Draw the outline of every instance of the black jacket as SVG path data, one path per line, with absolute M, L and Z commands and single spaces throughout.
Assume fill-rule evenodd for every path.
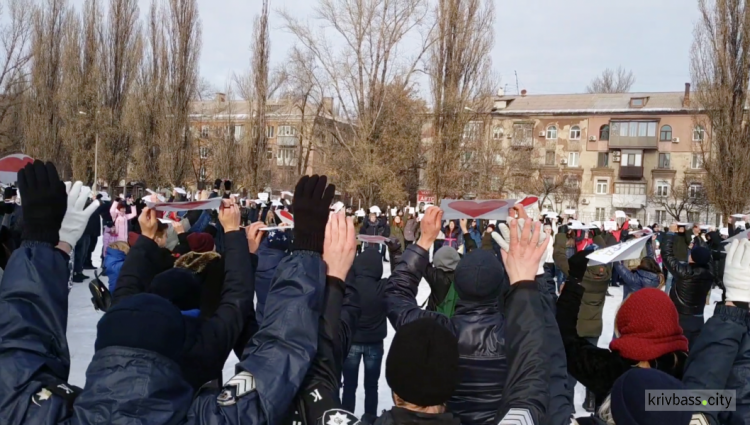
M 669 295 L 677 309 L 678 313 L 685 315 L 703 315 L 707 295 L 711 289 L 714 282 L 714 268 L 712 262 L 705 266 L 699 266 L 695 264 L 683 264 L 675 257 L 673 244 L 681 239 L 679 234 L 666 238 L 663 253 L 663 259 L 668 270 L 674 277 L 674 281 Z
M 682 261 L 684 262 L 688 261 L 688 253 L 689 245 L 692 239 L 691 233 L 688 233 L 687 231 L 683 233 L 677 233 L 672 236 L 674 237 L 674 241 L 673 248 L 674 256 L 678 261 Z M 664 242 L 665 246 L 667 241 L 672 235 L 669 234 L 665 236 Z
M 194 389 L 200 388 L 203 384 L 222 377 L 221 373 L 228 356 L 241 336 L 246 324 L 255 316 L 253 303 L 254 287 L 254 275 L 253 264 L 247 248 L 247 241 L 244 231 L 226 233 L 224 285 L 222 290 L 220 303 L 214 315 L 205 321 L 186 317 L 186 326 L 191 332 L 187 335 L 183 358 L 180 365 L 184 377 Z M 121 270 L 114 295 L 115 304 L 125 297 L 143 292 L 148 292 L 151 281 L 159 271 L 159 249 L 154 240 L 141 236 L 131 250 L 126 258 Z
M 379 220 L 373 223 L 367 217 L 360 229 L 360 234 L 367 235 L 376 235 L 388 237 L 390 232 L 388 228 L 388 234 L 386 234 L 386 228 Z
M 90 217 L 86 227 L 84 231 L 84 235 L 90 236 L 97 237 L 101 236 L 101 220 L 106 220 L 108 216 L 111 222 L 111 217 L 109 211 L 110 204 L 101 203 L 94 213 Z
M 390 411 L 384 411 L 382 415 L 374 422 L 374 425 L 462 425 L 459 418 L 448 412 L 441 414 L 429 414 L 416 412 L 397 407 L 393 407 Z
M 386 311 L 384 296 L 387 279 L 382 279 L 383 269 L 382 257 L 377 249 L 366 249 L 355 259 L 349 279 L 354 279 L 354 285 L 359 291 L 360 298 L 369 301 L 361 305 L 361 314 L 352 340 L 353 344 L 369 344 L 382 343 L 387 334 Z

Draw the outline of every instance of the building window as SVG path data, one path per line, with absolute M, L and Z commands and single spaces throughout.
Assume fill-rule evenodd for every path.
M 579 165 L 579 152 L 570 152 L 569 155 L 568 160 L 568 164 L 566 164 L 570 167 L 578 167 Z
M 556 165 L 555 162 L 556 156 L 554 151 L 547 151 L 545 155 L 545 165 L 549 166 L 553 166 Z
M 547 127 L 546 134 L 546 139 L 551 140 L 557 139 L 557 130 L 556 126 L 552 125 L 551 125 Z
M 692 154 L 691 167 L 693 169 L 701 169 L 703 166 L 703 159 L 702 154 L 698 153 L 694 153 Z
M 609 161 L 609 154 L 605 152 L 601 152 L 599 153 L 598 154 L 597 167 L 600 168 L 604 168 L 608 167 Z
M 625 153 L 623 152 L 621 156 L 621 167 L 638 167 L 642 166 L 642 153 Z
M 670 169 L 671 165 L 670 164 L 671 157 L 670 159 L 670 153 L 660 153 L 659 155 L 659 159 L 658 168 L 661 169 Z
M 699 125 L 694 128 L 693 133 L 693 141 L 700 142 L 704 141 L 705 133 L 705 129 L 701 126 Z
M 277 161 L 277 166 L 297 166 L 297 148 L 281 148 L 278 150 Z
M 267 148 L 267 158 L 268 160 L 272 160 L 274 157 L 274 155 L 273 148 Z
M 269 138 L 273 138 L 274 136 L 275 131 L 275 127 L 273 126 L 267 126 L 266 129 L 266 137 Z
M 513 137 L 512 146 L 517 147 L 533 147 L 533 124 L 519 123 L 514 125 L 514 132 Z
M 615 183 L 615 194 L 630 195 L 645 195 L 646 188 L 646 184 L 626 183 Z
M 646 102 L 646 98 L 631 98 L 631 101 L 630 106 L 635 108 L 639 108 L 645 106 Z
M 491 191 L 496 192 L 499 190 L 500 186 L 500 180 L 498 176 L 492 176 L 491 181 Z
M 207 147 L 200 147 L 199 150 L 199 154 L 201 159 L 207 159 L 209 155 L 209 148 Z
M 569 139 L 572 140 L 580 140 L 581 136 L 581 132 L 580 127 L 576 125 L 577 126 L 572 126 L 570 130 L 570 134 Z
M 692 198 L 696 198 L 702 195 L 703 187 L 702 189 L 702 184 L 698 183 L 691 183 L 689 187 L 689 197 Z
M 655 211 L 656 215 L 656 223 L 662 224 L 662 225 L 666 223 L 667 221 L 667 216 L 666 211 L 662 210 L 657 210 Z
M 602 208 L 598 207 L 596 209 L 595 221 L 603 221 L 607 220 L 606 213 L 606 208 Z
M 204 125 L 202 126 L 201 127 L 201 138 L 207 138 L 209 137 L 209 133 L 210 131 L 209 126 L 205 125 Z
M 665 125 L 661 127 L 660 136 L 660 141 L 672 141 L 672 130 L 671 126 L 667 125 Z
M 600 127 L 599 134 L 599 140 L 604 141 L 608 141 L 609 139 L 610 130 L 610 126 L 605 124 Z
M 199 172 L 199 180 L 204 181 L 206 180 L 206 172 L 205 167 L 201 166 Z
M 482 122 L 470 122 L 465 125 L 463 131 L 463 139 L 468 140 L 474 140 L 478 138 L 480 134 Z
M 596 183 L 596 194 L 598 194 L 603 195 L 608 193 L 608 181 L 606 180 L 597 180 Z
M 504 131 L 503 132 L 503 127 L 499 126 L 495 126 L 494 128 L 493 126 L 493 138 L 494 140 L 498 140 L 502 138 Z
M 656 192 L 656 196 L 661 197 L 667 197 L 669 194 L 669 183 L 665 181 L 659 181 L 658 183 L 657 181 Z
M 498 166 L 500 166 L 504 165 L 504 158 L 502 154 L 495 154 L 494 157 L 494 164 Z
M 691 212 L 687 212 L 687 218 L 688 222 L 692 223 L 696 223 L 700 222 L 700 214 L 699 212 L 695 212 L 689 211 Z
M 296 127 L 288 125 L 283 125 L 285 126 L 279 126 L 278 129 L 278 136 L 295 136 L 297 133 Z

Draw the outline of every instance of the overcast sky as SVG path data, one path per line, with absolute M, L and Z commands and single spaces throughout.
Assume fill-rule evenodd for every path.
M 621 65 L 634 71 L 637 81 L 632 91 L 681 91 L 689 80 L 689 56 L 694 25 L 698 17 L 696 0 L 496 0 L 495 45 L 492 56 L 495 72 L 500 75 L 510 94 L 516 91 L 515 70 L 518 74 L 519 88 L 528 90 L 530 94 L 583 92 L 589 80 L 606 67 L 614 68 Z M 198 0 L 203 30 L 203 45 L 201 59 L 201 74 L 219 89 L 223 88 L 235 72 L 239 73 L 248 67 L 253 19 L 260 9 L 260 0 Z M 282 63 L 295 39 L 280 28 L 281 20 L 274 12 L 271 17 L 271 59 L 274 64 Z M 312 19 L 315 0 L 270 0 L 272 11 L 285 8 L 300 17 Z M 139 0 L 142 14 L 147 11 L 150 0 Z M 73 4 L 81 4 L 84 0 L 73 0 Z

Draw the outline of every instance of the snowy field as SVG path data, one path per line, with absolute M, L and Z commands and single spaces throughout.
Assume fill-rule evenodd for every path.
M 74 385 L 81 387 L 85 386 L 85 373 L 94 353 L 94 344 L 96 337 L 96 325 L 102 314 L 94 310 L 87 282 L 74 285 L 69 295 L 68 342 L 71 358 L 71 368 L 69 382 Z M 622 288 L 610 288 L 611 297 L 606 298 L 603 316 L 603 334 L 600 338 L 598 346 L 607 348 L 613 336 L 615 314 L 622 300 Z M 385 371 L 383 366 L 379 386 L 379 400 L 378 411 L 388 409 L 393 405 L 390 391 L 385 379 Z M 360 374 L 355 415 L 362 416 L 364 407 L 364 364 L 360 368 Z M 582 406 L 585 396 L 585 389 L 579 383 L 576 388 L 575 402 L 578 416 L 583 416 L 587 415 Z M 234 365 L 239 361 L 232 352 L 222 373 L 225 381 L 234 375 Z M 711 295 L 711 303 L 705 309 L 705 318 L 710 317 L 713 313 L 715 302 L 721 299 L 721 290 L 715 290 Z M 417 300 L 420 305 L 427 299 L 430 291 L 428 284 L 423 280 L 420 285 Z M 388 335 L 384 343 L 385 353 L 389 351 L 394 332 L 389 323 L 388 328 Z M 390 263 L 384 263 L 384 277 L 390 276 Z M 101 238 L 95 252 L 101 253 Z M 99 266 L 99 258 L 94 258 L 94 265 Z M 93 276 L 93 271 L 84 271 L 88 275 Z M 103 282 L 107 283 L 106 277 L 102 277 Z

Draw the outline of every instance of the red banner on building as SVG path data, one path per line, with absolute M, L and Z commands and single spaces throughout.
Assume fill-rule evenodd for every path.
M 419 190 L 417 196 L 417 202 L 420 203 L 425 202 L 423 203 L 435 204 L 436 200 L 436 197 L 429 191 L 423 190 Z

